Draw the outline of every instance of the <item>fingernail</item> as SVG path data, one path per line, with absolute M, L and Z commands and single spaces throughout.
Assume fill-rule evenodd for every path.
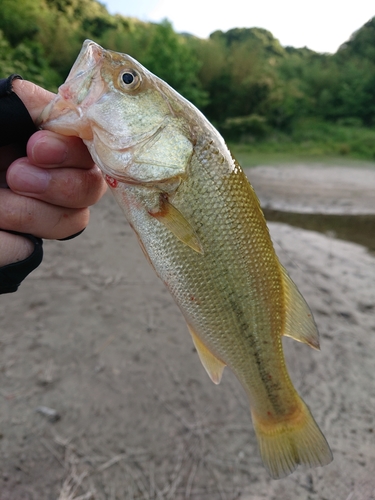
M 63 163 L 67 156 L 68 150 L 66 144 L 61 140 L 57 138 L 53 137 L 43 137 L 34 144 L 32 151 L 33 160 L 39 164 L 59 164 Z
M 20 164 L 10 169 L 8 181 L 14 191 L 25 193 L 30 193 L 37 194 L 44 193 L 48 187 L 51 179 L 51 176 L 49 172 L 39 168 L 29 165 Z

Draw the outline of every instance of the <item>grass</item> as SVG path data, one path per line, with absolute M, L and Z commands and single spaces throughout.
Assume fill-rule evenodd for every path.
M 262 164 L 269 164 L 292 163 L 304 161 L 316 161 L 330 164 L 339 162 L 344 165 L 362 164 L 363 161 L 375 163 L 375 129 L 358 126 L 348 126 L 309 119 L 304 119 L 295 124 L 294 128 L 289 134 L 278 131 L 273 131 L 264 138 L 258 139 L 251 136 L 243 137 L 241 142 L 236 144 L 230 143 L 229 146 L 236 158 L 243 167 L 250 167 Z

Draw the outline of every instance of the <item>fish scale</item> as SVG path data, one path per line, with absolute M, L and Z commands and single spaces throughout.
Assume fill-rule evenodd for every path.
M 145 198 L 156 196 L 148 188 L 118 187 L 115 196 L 129 198 L 130 189 L 137 198 L 137 202 L 126 202 L 130 207 L 127 217 L 138 234 L 143 234 L 142 241 L 146 251 L 158 275 L 166 285 L 182 311 L 187 321 L 198 335 L 202 335 L 207 346 L 214 354 L 233 370 L 245 388 L 255 408 L 262 414 L 277 412 L 288 415 L 291 411 L 290 400 L 295 400 L 295 392 L 285 368 L 284 360 L 282 356 L 280 311 L 282 302 L 280 273 L 275 259 L 267 259 L 267 254 L 274 254 L 264 219 L 255 195 L 251 198 L 253 206 L 251 211 L 248 206 L 249 192 L 253 195 L 252 189 L 242 171 L 232 163 L 222 170 L 222 179 L 208 160 L 201 165 L 198 147 L 192 160 L 186 182 L 181 185 L 173 199 L 174 205 L 184 214 L 198 234 L 204 250 L 203 257 L 183 243 L 142 207 L 154 204 L 145 202 Z M 275 383 L 268 378 L 268 372 L 272 372 L 281 390 L 275 393 Z M 264 336 L 269 344 L 273 344 L 274 350 L 264 349 Z M 245 253 L 243 247 L 248 248 L 248 233 L 251 234 L 251 249 Z M 228 207 L 233 207 L 229 218 L 227 215 Z M 195 302 L 191 301 L 191 296 L 197 297 Z M 211 193 L 216 193 L 214 200 Z
M 280 322 L 275 319 L 282 297 L 275 282 L 282 281 L 276 265 L 272 270 L 263 256 L 274 251 L 267 233 L 262 230 L 266 226 L 256 198 L 254 197 L 254 210 L 258 209 L 257 217 L 253 216 L 253 211 L 245 210 L 243 205 L 248 199 L 250 186 L 242 171 L 238 167 L 222 179 L 217 175 L 213 176 L 213 192 L 217 192 L 217 201 L 212 203 L 212 193 L 207 205 L 203 206 L 198 216 L 200 221 L 207 219 L 198 235 L 201 239 L 203 248 L 208 248 L 197 274 L 200 278 L 198 294 L 203 295 L 204 305 L 192 315 L 187 301 L 180 304 L 182 311 L 186 309 L 189 315 L 187 319 L 197 326 L 197 331 L 206 331 L 205 338 L 212 350 L 232 368 L 244 384 L 245 388 L 250 386 L 245 381 L 250 378 L 254 387 L 255 375 L 249 371 L 249 359 L 239 354 L 245 352 L 251 357 L 250 350 L 239 347 L 234 343 L 235 336 L 241 345 L 247 341 L 255 345 L 259 331 L 265 331 L 267 335 L 274 333 L 267 342 L 276 338 L 281 350 L 281 341 Z M 195 168 L 181 193 L 175 199 L 176 206 L 189 216 L 187 207 L 199 204 L 206 192 L 200 193 L 197 186 L 208 184 L 202 178 L 202 172 L 214 172 L 214 165 L 208 165 L 206 169 L 200 168 L 199 159 Z M 215 286 L 215 290 L 204 286 L 210 276 Z M 232 207 L 230 218 L 226 216 L 228 207 Z M 195 188 L 191 190 L 189 185 L 190 179 Z M 196 260 L 200 260 L 198 255 L 190 255 Z M 271 281 L 274 288 L 269 287 L 267 281 Z M 180 198 L 184 198 L 184 202 L 179 205 Z M 206 314 L 206 307 L 210 308 L 210 313 Z M 190 221 L 194 228 L 194 221 L 191 217 Z M 206 321 L 200 324 L 202 316 Z M 198 182 L 193 178 L 198 175 Z M 241 364 L 236 358 L 240 356 Z M 259 357 L 263 354 L 260 348 Z M 268 303 L 272 307 L 264 307 Z M 282 373 L 278 378 L 286 376 Z M 249 247 L 249 232 L 251 242 Z M 213 213 L 217 215 L 214 220 Z M 218 239 L 222 245 L 217 244 Z M 249 261 L 251 269 L 249 273 Z
M 48 105 L 41 118 L 41 127 L 68 135 L 77 135 L 83 139 L 95 161 L 102 170 L 117 201 L 138 238 L 144 254 L 168 289 L 183 313 L 202 364 L 213 381 L 219 384 L 225 365 L 232 370 L 243 386 L 249 399 L 252 418 L 263 463 L 273 478 L 280 478 L 290 473 L 300 464 L 313 467 L 328 464 L 332 459 L 330 448 L 307 407 L 294 388 L 287 371 L 282 348 L 282 335 L 290 336 L 315 348 L 319 347 L 318 333 L 309 308 L 276 256 L 259 202 L 241 167 L 233 160 L 221 136 L 198 110 L 170 87 L 129 56 L 106 50 L 91 41 L 86 41 L 56 99 Z

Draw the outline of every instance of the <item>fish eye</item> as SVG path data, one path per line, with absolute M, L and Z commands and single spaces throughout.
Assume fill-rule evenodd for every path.
M 122 87 L 127 89 L 128 90 L 135 90 L 139 85 L 141 81 L 140 75 L 133 69 L 126 69 L 120 74 L 120 79 L 122 83 Z
M 127 85 L 131 84 L 134 80 L 134 75 L 131 73 L 129 72 L 127 72 L 123 74 L 122 77 L 123 82 Z

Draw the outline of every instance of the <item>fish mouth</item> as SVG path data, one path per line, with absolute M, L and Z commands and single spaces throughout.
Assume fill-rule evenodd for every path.
M 43 110 L 36 123 L 38 127 L 56 132 L 65 135 L 76 135 L 85 140 L 92 140 L 93 136 L 92 130 L 85 118 L 87 108 L 101 97 L 105 91 L 105 86 L 100 76 L 101 64 L 106 51 L 96 43 L 90 40 L 86 40 L 83 44 L 82 48 L 64 84 L 60 86 L 57 95 Z
M 81 108 L 57 95 L 57 97 L 48 104 L 43 110 L 36 123 L 39 128 L 52 131 L 67 136 L 77 136 L 84 140 L 90 141 L 93 137 L 92 129 L 88 121 L 83 118 L 83 112 Z

